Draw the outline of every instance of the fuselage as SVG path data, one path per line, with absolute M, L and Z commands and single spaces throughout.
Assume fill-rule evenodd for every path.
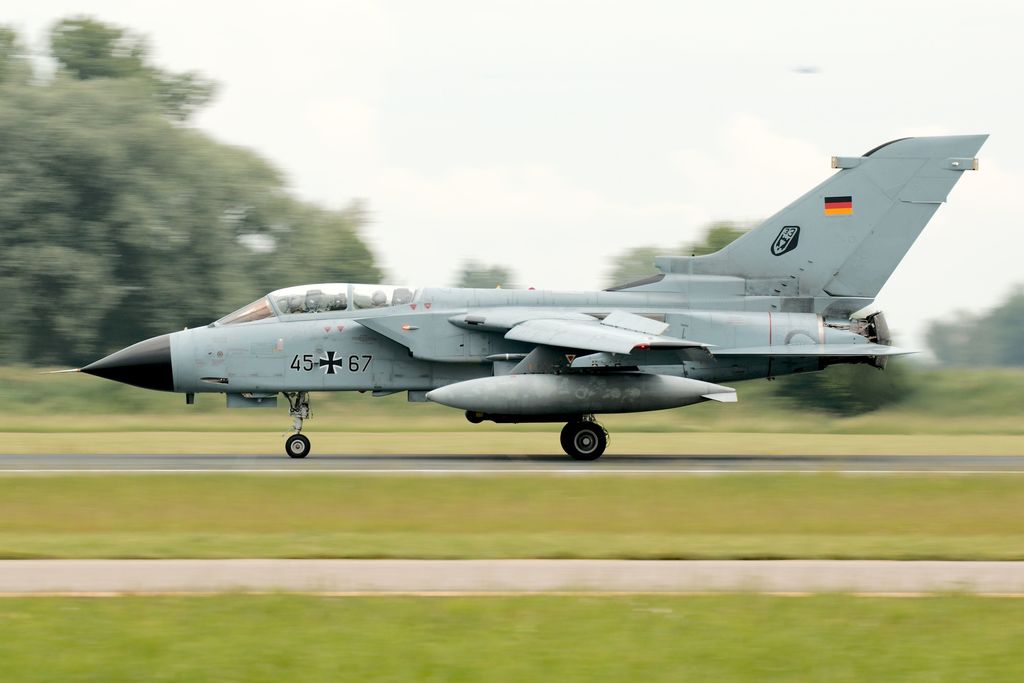
M 423 288 L 401 303 L 357 309 L 352 304 L 341 310 L 282 313 L 270 294 L 271 315 L 255 320 L 221 322 L 168 335 L 174 392 L 272 393 L 294 391 L 428 391 L 451 383 L 503 373 L 503 356 L 514 358 L 530 351 L 533 346 L 505 339 L 501 331 L 464 321 L 476 312 L 528 317 L 574 313 L 602 318 L 612 311 L 621 310 L 668 324 L 667 336 L 696 340 L 716 348 L 760 347 L 791 344 L 866 343 L 867 339 L 814 313 L 692 309 L 686 296 L 676 292 L 610 291 L 559 291 Z M 636 350 L 615 360 L 624 367 L 715 382 L 756 378 L 820 369 L 821 359 L 713 358 L 706 354 L 685 358 L 673 351 Z M 739 308 L 746 297 L 735 297 L 733 304 Z M 310 291 L 319 291 L 323 285 L 309 285 Z

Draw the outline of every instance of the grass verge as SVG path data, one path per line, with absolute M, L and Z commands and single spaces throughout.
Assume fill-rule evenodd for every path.
M 732 475 L 727 477 L 590 476 L 436 477 L 308 474 L 284 476 L 217 474 L 213 475 L 0 477 L 0 558 L 371 557 L 458 558 L 852 558 L 925 559 L 1024 559 L 1024 478 L 1011 475 L 945 476 Z
M 1007 681 L 1024 679 L 1024 601 L 955 596 L 903 599 L 826 596 L 795 598 L 760 596 L 477 597 L 473 598 L 336 598 L 277 595 L 98 599 L 33 598 L 0 600 L 0 659 L 5 681 L 248 681 L 586 681 L 832 681 Z
M 895 455 L 1024 455 L 1024 435 L 950 435 L 928 434 L 887 435 L 881 434 L 835 435 L 792 433 L 654 433 L 616 432 L 612 427 L 607 455 L 646 454 L 701 455 L 806 455 L 831 456 Z M 0 453 L 21 454 L 63 453 L 68 454 L 274 454 L 283 456 L 284 435 L 259 432 L 75 431 L 51 433 L 31 433 L 17 432 L 0 434 Z M 359 454 L 532 455 L 561 454 L 557 434 L 560 424 L 542 431 L 516 431 L 504 428 L 482 426 L 478 432 L 329 432 L 305 431 L 314 443 L 311 462 L 321 454 Z

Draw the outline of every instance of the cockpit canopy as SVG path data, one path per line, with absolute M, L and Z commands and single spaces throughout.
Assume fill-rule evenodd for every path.
M 406 304 L 413 302 L 416 294 L 415 288 L 390 285 L 376 285 L 333 283 L 322 283 L 290 287 L 278 290 L 218 320 L 214 324 L 220 326 L 252 322 L 276 316 L 285 317 L 340 311 L 381 308 Z

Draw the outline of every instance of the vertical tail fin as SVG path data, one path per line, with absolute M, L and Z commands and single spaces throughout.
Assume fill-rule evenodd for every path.
M 705 256 L 686 258 L 661 257 L 657 263 L 664 272 L 738 276 L 751 280 L 785 280 L 798 284 L 787 291 L 802 296 L 863 297 L 874 298 L 965 170 L 977 169 L 976 154 L 988 135 L 904 138 L 881 145 L 859 157 L 833 157 L 837 173 L 719 252 Z

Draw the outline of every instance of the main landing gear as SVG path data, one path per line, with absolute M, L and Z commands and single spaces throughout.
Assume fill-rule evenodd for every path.
M 560 433 L 560 442 L 564 452 L 576 461 L 592 461 L 597 459 L 604 453 L 609 441 L 608 432 L 595 420 L 593 415 L 550 414 L 534 415 L 485 413 L 476 411 L 465 411 L 466 419 L 475 425 L 487 420 L 501 424 L 548 423 L 567 422 Z
M 608 432 L 589 415 L 569 422 L 561 429 L 560 442 L 563 449 L 572 459 L 580 461 L 592 461 L 598 459 L 606 449 L 608 442 Z
M 306 457 L 309 453 L 311 448 L 310 440 L 305 436 L 301 434 L 304 420 L 311 417 L 308 392 L 285 392 L 285 396 L 289 403 L 289 414 L 293 419 L 293 428 L 296 433 L 290 436 L 285 442 L 285 452 L 289 457 L 299 459 Z

